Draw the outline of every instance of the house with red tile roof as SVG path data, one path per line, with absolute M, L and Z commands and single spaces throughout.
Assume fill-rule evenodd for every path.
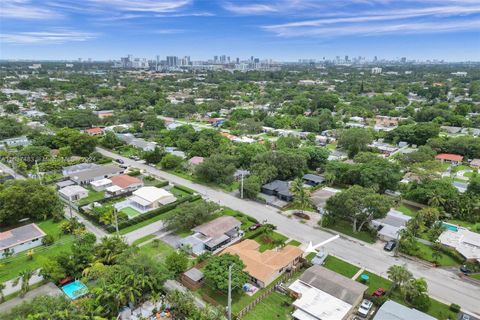
M 85 128 L 84 133 L 86 133 L 92 136 L 95 136 L 103 134 L 103 129 L 98 127 L 94 127 L 96 128 L 92 128 L 86 129 Z
M 443 162 L 448 162 L 452 164 L 452 165 L 456 165 L 460 164 L 463 160 L 463 156 L 454 154 L 440 153 L 442 154 L 438 154 L 435 158 Z

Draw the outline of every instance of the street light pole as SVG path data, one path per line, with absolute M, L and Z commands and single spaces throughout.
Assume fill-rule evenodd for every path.
M 115 209 L 113 210 L 114 212 L 115 220 L 115 224 L 117 236 L 119 236 L 118 222 L 117 213 Z

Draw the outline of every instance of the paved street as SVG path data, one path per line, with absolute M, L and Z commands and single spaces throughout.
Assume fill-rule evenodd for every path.
M 11 175 L 17 179 L 26 179 L 23 176 L 17 173 L 11 168 L 4 164 L 5 163 L 0 162 L 0 170 Z
M 456 274 L 445 270 L 428 267 L 419 263 L 401 258 L 395 258 L 389 253 L 384 252 L 380 247 L 361 243 L 343 237 L 325 246 L 327 250 L 344 259 L 361 266 L 375 273 L 385 276 L 388 268 L 395 264 L 406 264 L 415 277 L 423 277 L 428 281 L 430 296 L 447 303 L 457 303 L 465 310 L 480 315 L 480 287 L 461 280 Z M 310 241 L 317 243 L 330 238 L 332 234 L 323 230 L 315 229 L 278 213 L 277 209 L 256 202 L 239 199 L 222 191 L 201 185 L 157 169 L 148 165 L 142 164 L 101 148 L 97 148 L 103 155 L 122 160 L 127 164 L 146 171 L 151 174 L 170 181 L 176 184 L 180 184 L 195 190 L 210 200 L 247 214 L 261 221 L 265 220 L 276 225 L 279 231 L 290 238 L 306 243 Z

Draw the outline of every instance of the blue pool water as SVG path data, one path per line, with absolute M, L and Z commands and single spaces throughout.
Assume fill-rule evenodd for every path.
M 442 223 L 442 226 L 449 230 L 454 232 L 458 232 L 458 227 L 454 225 L 446 223 Z
M 88 293 L 88 289 L 85 284 L 77 280 L 75 281 L 70 283 L 62 287 L 62 291 L 71 299 L 73 300 L 78 298 Z

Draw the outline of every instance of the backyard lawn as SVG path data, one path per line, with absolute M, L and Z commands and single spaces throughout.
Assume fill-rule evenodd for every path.
M 105 198 L 105 192 L 103 191 L 100 192 L 89 189 L 88 190 L 88 196 L 84 198 L 79 200 L 78 203 L 80 206 L 94 202 Z
M 291 319 L 291 314 L 293 311 L 293 307 L 290 306 L 293 301 L 289 296 L 277 292 L 273 292 L 273 293 L 256 306 L 245 316 L 241 319 L 248 320 L 256 320 L 260 319 L 267 320 L 284 320 Z
M 290 245 L 298 247 L 301 245 L 301 242 L 300 242 L 296 240 L 291 240 L 287 243 L 286 244 L 286 245 Z
M 126 207 L 122 209 L 121 208 L 120 212 L 124 213 L 129 217 L 127 218 L 131 219 L 141 214 L 143 214 L 142 213 L 130 207 Z
M 155 240 L 139 247 L 141 252 L 147 253 L 148 255 L 153 257 L 160 261 L 164 259 L 167 255 L 175 251 L 173 248 L 164 242 L 160 240 L 156 241 Z
M 325 261 L 323 265 L 324 267 L 342 275 L 346 277 L 351 278 L 360 270 L 360 268 L 349 263 L 345 261 L 335 257 L 331 255 L 329 255 L 325 260 Z
M 342 220 L 337 220 L 335 223 L 327 227 L 330 229 L 346 235 L 350 236 L 368 243 L 374 243 L 376 240 L 374 236 L 370 233 L 366 231 L 355 232 L 354 233 L 352 229 L 352 225 L 350 222 Z
M 414 208 L 410 206 L 403 204 L 396 209 L 406 215 L 410 216 L 411 217 L 415 217 L 416 215 L 417 210 Z
M 51 220 L 47 220 L 37 223 L 37 224 L 44 232 L 53 236 L 54 236 L 55 240 L 54 244 L 47 247 L 42 245 L 33 249 L 34 254 L 32 259 L 28 258 L 25 251 L 11 257 L 0 259 L 0 282 L 2 282 L 16 278 L 20 272 L 28 268 L 32 270 L 40 268 L 43 262 L 63 251 L 69 250 L 73 241 L 73 235 L 63 235 L 59 227 L 61 222 L 54 222 Z

